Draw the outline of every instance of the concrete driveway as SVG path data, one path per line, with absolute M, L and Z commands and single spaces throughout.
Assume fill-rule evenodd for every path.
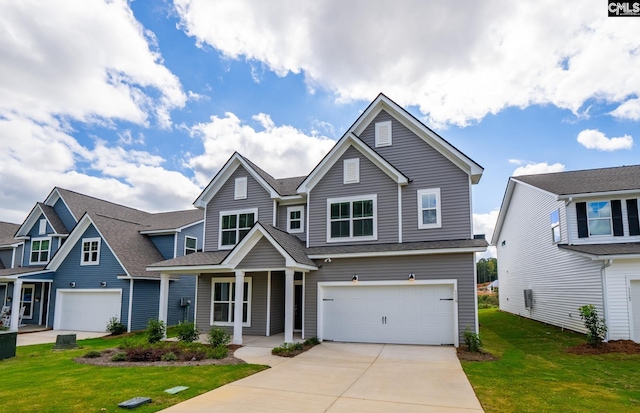
M 91 332 L 65 331 L 59 330 L 45 330 L 47 331 L 42 331 L 27 333 L 21 333 L 17 335 L 17 346 L 23 346 L 37 344 L 55 343 L 56 341 L 57 335 L 70 334 L 76 334 L 76 339 L 81 340 L 91 338 L 103 337 L 110 334 L 105 332 L 101 333 Z
M 227 385 L 164 410 L 167 413 L 188 412 L 192 413 L 205 412 L 350 412 L 391 412 L 402 413 L 425 412 L 484 412 L 458 361 L 453 347 L 446 347 L 337 343 L 323 343 L 307 352 L 278 364 L 267 370 Z

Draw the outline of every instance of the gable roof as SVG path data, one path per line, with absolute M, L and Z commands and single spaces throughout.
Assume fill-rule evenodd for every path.
M 0 221 L 0 246 L 5 245 L 10 245 L 20 241 L 14 239 L 14 235 L 20 227 L 20 225 L 6 222 Z
M 347 133 L 353 133 L 359 137 L 364 130 L 382 110 L 384 110 L 452 162 L 464 171 L 470 175 L 472 183 L 476 184 L 480 181 L 484 168 L 463 153 L 392 100 L 380 93 L 358 118 L 351 127 Z
M 52 207 L 43 203 L 38 203 L 43 214 L 53 229 L 56 234 L 68 234 L 69 231 L 67 229 L 58 215 Z
M 67 206 L 77 222 L 85 213 L 90 211 L 95 213 L 107 215 L 115 218 L 132 221 L 143 220 L 151 214 L 140 210 L 97 198 L 59 187 L 55 187 L 45 202 L 45 204 L 53 206 L 60 196 Z
M 200 209 L 189 209 L 191 210 L 174 211 L 161 213 L 151 214 L 146 224 L 144 229 L 141 230 L 141 233 L 145 234 L 161 232 L 178 232 L 184 228 L 204 221 L 204 211 Z
M 43 215 L 56 234 L 68 234 L 68 231 L 53 208 L 41 202 L 37 202 L 32 209 L 23 223 L 15 233 L 15 237 L 25 237 L 37 222 L 40 216 Z

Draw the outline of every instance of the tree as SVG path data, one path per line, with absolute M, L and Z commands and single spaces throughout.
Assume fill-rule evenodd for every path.
M 483 283 L 490 282 L 497 279 L 498 269 L 497 258 L 488 258 L 490 259 L 481 258 L 476 264 L 478 283 Z

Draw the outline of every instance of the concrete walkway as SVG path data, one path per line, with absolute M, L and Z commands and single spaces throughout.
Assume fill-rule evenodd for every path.
M 65 331 L 59 330 L 47 330 L 45 331 L 41 331 L 29 333 L 21 333 L 17 335 L 17 346 L 24 346 L 38 344 L 56 343 L 57 335 L 68 334 L 76 334 L 76 339 L 79 340 L 102 337 L 110 334 L 105 332 L 100 333 L 92 332 Z
M 294 358 L 277 360 L 272 368 L 227 385 L 164 410 L 167 413 L 190 412 L 328 412 L 332 413 L 353 412 L 392 412 L 403 413 L 424 412 L 465 413 L 484 412 L 458 361 L 453 347 L 443 347 L 341 343 L 324 343 Z M 244 343 L 248 345 L 237 351 L 236 356 L 252 363 L 268 355 L 263 348 Z

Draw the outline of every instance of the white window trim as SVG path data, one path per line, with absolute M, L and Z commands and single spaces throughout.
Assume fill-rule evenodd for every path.
M 555 212 L 557 212 L 558 216 L 558 222 L 556 223 L 551 222 L 551 236 L 552 244 L 557 244 L 561 242 L 562 240 L 562 235 L 560 221 L 560 213 L 559 209 L 555 209 L 550 215 L 551 216 Z M 554 232 L 557 227 L 558 231 L 559 238 L 556 242 Z
M 98 236 L 93 238 L 83 238 L 81 244 L 81 265 L 84 266 L 95 265 L 99 265 L 100 260 L 101 244 L 101 240 Z M 97 255 L 97 260 L 95 261 L 85 261 L 84 256 L 84 245 L 85 243 L 89 243 L 96 242 L 96 240 L 98 244 Z
M 39 220 L 39 235 L 46 235 L 47 231 L 47 220 L 43 218 Z
M 613 213 L 611 204 L 611 200 L 599 200 L 595 201 L 586 201 L 587 215 L 588 237 L 613 237 Z M 610 217 L 608 217 L 609 225 L 609 234 L 591 234 L 591 220 L 604 220 L 608 218 L 589 218 L 589 205 L 593 203 L 602 203 L 603 201 L 609 204 Z
M 30 305 L 30 310 L 28 315 L 24 315 L 22 319 L 33 319 L 34 306 L 35 298 L 35 284 L 23 284 L 20 293 L 20 307 L 21 309 L 24 305 L 23 299 L 24 297 L 24 290 L 28 288 L 32 289 L 31 302 L 27 304 Z M 27 311 L 24 312 L 27 313 Z
M 44 264 L 48 263 L 51 258 L 51 245 L 52 241 L 51 237 L 40 237 L 38 238 L 32 238 L 31 243 L 31 248 L 29 252 L 29 261 L 30 265 Z M 49 246 L 47 256 L 48 259 L 45 261 L 33 261 L 31 260 L 33 251 L 33 243 L 36 241 L 42 241 L 44 240 L 48 240 L 49 242 Z M 43 250 L 38 250 L 41 251 Z
M 235 284 L 235 278 L 229 277 L 223 277 L 221 278 L 212 278 L 211 280 L 210 325 L 223 326 L 233 326 L 235 322 L 214 322 L 214 303 L 215 283 L 226 283 Z M 242 324 L 243 327 L 251 327 L 251 314 L 252 292 L 252 277 L 244 276 L 244 282 L 248 283 L 247 316 L 247 322 Z M 230 297 L 230 307 L 229 311 L 231 314 L 231 309 L 235 304 L 235 294 L 232 294 L 233 290 L 232 286 L 229 291 Z
M 427 189 L 418 190 L 417 193 L 418 229 L 433 229 L 442 227 L 441 206 L 441 199 L 440 188 L 433 188 Z M 436 223 L 431 224 L 427 224 L 423 223 L 423 219 L 422 196 L 428 194 L 436 194 L 436 209 L 437 219 Z
M 195 237 L 189 236 L 185 236 L 184 241 L 184 248 L 183 255 L 187 256 L 187 249 L 192 250 L 193 250 L 195 254 L 197 251 L 197 238 Z M 187 239 L 191 239 L 195 240 L 196 247 L 193 249 L 187 247 Z
M 232 249 L 239 243 L 238 237 L 236 238 L 237 242 L 233 245 L 222 245 L 222 220 L 223 216 L 230 215 L 236 215 L 250 213 L 254 213 L 254 223 L 258 221 L 258 208 L 253 208 L 249 209 L 236 210 L 224 211 L 220 211 L 219 214 L 218 239 L 218 250 L 225 250 Z
M 236 200 L 245 199 L 247 198 L 248 190 L 247 177 L 239 177 L 235 179 L 234 198 Z
M 369 241 L 378 239 L 377 228 L 377 194 L 371 194 L 369 195 L 365 195 L 349 197 L 335 198 L 331 198 L 327 199 L 326 226 L 326 242 L 329 243 L 348 242 L 359 241 Z M 373 236 L 367 236 L 355 237 L 352 235 L 349 237 L 331 238 L 331 204 L 345 202 L 363 201 L 366 200 L 373 200 Z M 350 217 L 350 234 L 353 234 L 353 217 Z
M 382 122 L 377 122 L 375 125 L 375 147 L 380 147 L 391 146 L 392 144 L 392 121 L 386 121 Z M 389 135 L 389 142 L 381 143 L 379 141 L 379 129 L 384 127 L 388 127 Z
M 287 208 L 287 232 L 292 233 L 304 233 L 304 225 L 305 219 L 304 210 L 304 206 L 294 206 Z M 294 229 L 291 228 L 291 212 L 295 212 L 300 211 L 300 228 Z
M 350 184 L 359 183 L 360 181 L 359 158 L 354 158 L 348 159 L 343 160 L 343 184 Z M 349 180 L 348 170 L 352 164 L 355 168 L 355 176 Z

